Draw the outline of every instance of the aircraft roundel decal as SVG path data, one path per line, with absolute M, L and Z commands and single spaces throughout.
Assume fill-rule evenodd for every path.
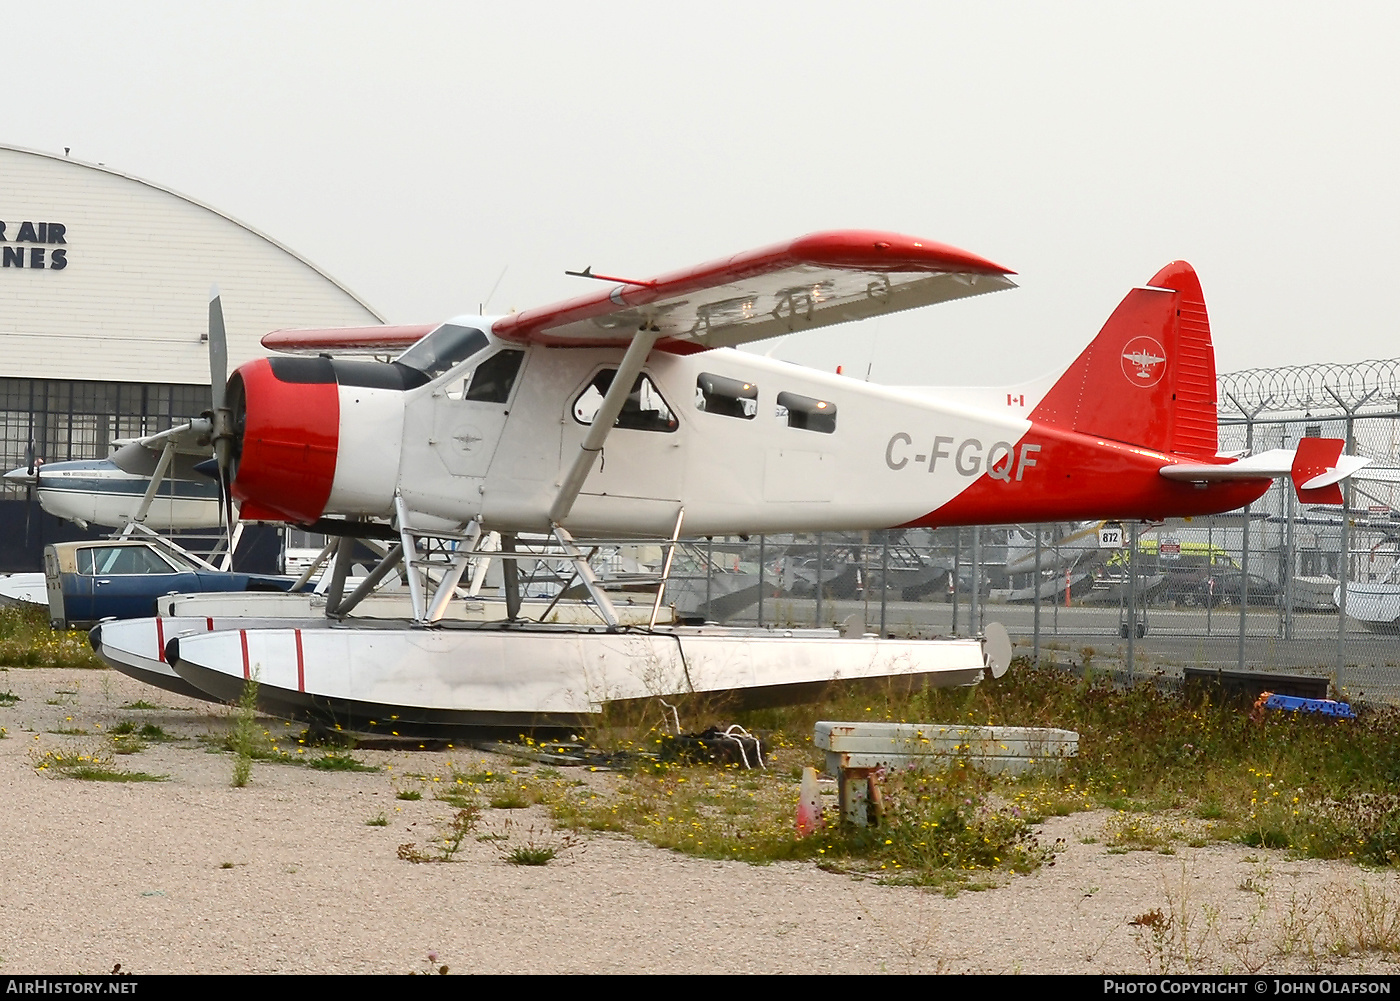
M 1121 356 L 1122 369 L 1125 376 L 1132 385 L 1142 388 L 1149 388 L 1157 385 L 1165 375 L 1167 358 L 1165 350 L 1158 340 L 1150 336 L 1143 335 L 1132 338 L 1124 347 Z

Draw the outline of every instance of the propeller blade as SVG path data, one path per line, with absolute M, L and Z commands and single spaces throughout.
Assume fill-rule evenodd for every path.
M 208 337 L 212 406 L 216 412 L 224 405 L 225 388 L 227 381 L 227 342 L 220 295 L 217 286 L 212 286 L 209 307 Z
M 30 545 L 32 509 L 36 499 L 36 489 L 38 482 L 38 475 L 37 450 L 32 431 L 27 446 L 27 455 L 28 475 L 27 480 L 25 513 L 26 511 L 24 538 L 26 547 Z M 6 474 L 7 478 L 12 474 Z
M 233 506 L 230 485 L 226 476 L 226 466 L 220 462 L 217 469 L 220 494 L 220 508 L 221 522 L 225 535 L 225 569 L 231 571 L 233 567 L 233 550 L 234 546 L 233 535 Z

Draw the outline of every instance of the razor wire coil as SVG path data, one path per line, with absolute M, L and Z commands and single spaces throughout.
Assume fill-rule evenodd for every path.
M 1313 418 L 1345 417 L 1348 411 L 1355 413 L 1400 411 L 1400 359 L 1362 361 L 1348 364 L 1323 363 L 1275 368 L 1254 368 L 1218 375 L 1218 406 L 1221 416 L 1264 414 L 1298 414 Z

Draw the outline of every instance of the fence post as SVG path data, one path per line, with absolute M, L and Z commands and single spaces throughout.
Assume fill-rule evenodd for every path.
M 1033 662 L 1037 668 L 1040 664 L 1040 633 L 1041 599 L 1040 593 L 1042 568 L 1042 545 L 1040 524 L 1032 526 L 1035 533 L 1035 566 L 1033 586 L 1034 604 L 1033 629 Z
M 1343 499 L 1339 562 L 1338 631 L 1336 662 L 1336 687 L 1340 693 L 1344 688 L 1345 672 L 1345 650 L 1347 589 L 1352 570 L 1349 531 L 1354 490 L 1351 482 L 1348 478 L 1342 483 Z M 1354 451 L 1354 422 L 1356 413 L 1377 391 L 1378 387 L 1371 390 L 1352 406 L 1348 407 L 1330 386 L 1323 387 L 1344 412 L 1346 430 L 1344 452 L 1351 455 Z

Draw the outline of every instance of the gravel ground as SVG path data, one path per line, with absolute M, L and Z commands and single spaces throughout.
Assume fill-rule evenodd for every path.
M 503 861 L 495 845 L 467 837 L 454 864 L 416 865 L 397 858 L 399 844 L 431 841 L 452 810 L 440 801 L 397 801 L 393 775 L 510 767 L 478 752 L 356 751 L 358 758 L 385 767 L 378 773 L 331 773 L 257 762 L 250 786 L 230 788 L 231 760 L 199 742 L 229 726 L 229 711 L 156 691 L 112 671 L 13 669 L 0 672 L 0 686 L 21 700 L 0 712 L 7 739 L 0 740 L 0 863 L 6 919 L 0 927 L 0 971 L 7 973 L 103 973 L 116 963 L 133 973 L 404 973 L 426 967 L 429 949 L 455 973 L 809 973 L 1398 972 L 1400 965 L 1363 945 L 1386 934 L 1400 946 L 1400 884 L 1395 875 L 1228 845 L 1116 854 L 1106 848 L 1104 811 L 1052 819 L 1039 832 L 1046 845 L 1062 840 L 1054 865 L 996 888 L 949 898 L 912 887 L 889 887 L 795 863 L 764 866 L 693 859 L 623 838 L 593 835 L 546 867 L 516 867 Z M 77 754 L 108 742 L 101 735 L 124 720 L 156 724 L 183 739 L 116 759 L 116 766 L 169 776 L 160 783 L 109 783 L 57 778 L 35 770 L 35 757 L 58 748 Z M 545 815 L 535 810 L 509 812 L 515 830 L 548 828 Z M 508 811 L 487 811 L 482 826 L 499 831 Z M 1160 910 L 1158 929 L 1131 921 Z M 364 822 L 382 812 L 391 822 L 381 828 Z M 162 709 L 122 708 L 140 698 Z

